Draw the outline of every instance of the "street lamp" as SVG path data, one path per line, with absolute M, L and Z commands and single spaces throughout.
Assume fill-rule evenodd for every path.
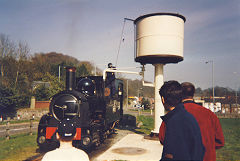
M 60 79 L 61 75 L 61 66 L 60 65 L 62 64 L 59 64 L 58 68 L 59 66 L 58 71 L 59 69 L 58 73 L 58 77 L 60 83 L 61 77 Z
M 235 95 L 236 99 L 236 104 L 237 108 L 238 106 L 237 103 L 238 105 L 237 99 L 238 95 L 237 94 L 237 84 L 236 87 L 236 91 Z M 233 75 L 234 73 L 237 77 L 237 72 L 233 72 Z
M 211 63 L 212 63 L 212 88 L 213 102 L 213 107 L 215 104 L 215 98 L 214 85 L 214 64 L 213 60 L 212 60 L 205 62 L 206 64 Z
M 127 97 L 127 110 L 128 108 L 128 78 L 127 81 L 127 85 L 126 89 L 127 89 L 126 93 Z

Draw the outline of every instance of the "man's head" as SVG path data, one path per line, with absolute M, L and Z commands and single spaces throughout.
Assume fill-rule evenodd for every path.
M 108 63 L 108 68 L 112 68 L 113 67 L 112 63 Z
M 182 86 L 183 94 L 183 99 L 192 99 L 194 95 L 195 91 L 195 88 L 193 84 L 189 82 L 184 82 L 180 85 Z
M 162 99 L 162 100 L 165 110 L 169 111 L 170 109 L 170 107 L 176 107 L 180 102 L 181 104 L 182 98 L 182 88 L 180 83 L 176 81 L 168 81 L 163 84 L 163 85 L 160 89 L 159 93 Z
M 59 139 L 62 141 L 72 141 L 72 140 L 76 134 L 76 123 L 72 120 L 74 119 L 72 119 L 66 118 L 68 119 L 63 119 L 63 120 L 59 122 L 57 131 Z

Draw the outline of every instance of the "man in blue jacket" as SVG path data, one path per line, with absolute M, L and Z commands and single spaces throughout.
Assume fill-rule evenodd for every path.
M 167 112 L 167 114 L 161 117 L 166 125 L 166 129 L 164 142 L 163 146 L 162 159 L 160 160 L 203 160 L 205 149 L 202 142 L 201 134 L 200 129 L 197 122 L 193 116 L 185 110 L 183 104 L 181 103 L 182 99 L 182 88 L 180 84 L 176 81 L 169 81 L 164 83 L 159 92 L 165 109 Z

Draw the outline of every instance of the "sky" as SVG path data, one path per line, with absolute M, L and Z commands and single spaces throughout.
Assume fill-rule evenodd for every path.
M 176 64 L 168 64 L 164 65 L 164 81 L 175 80 L 182 82 L 188 81 L 194 83 L 196 87 L 204 89 L 213 87 L 212 80 L 214 80 L 214 86 L 229 87 L 233 89 L 240 89 L 240 0 L 145 0 L 0 0 L 0 33 L 6 35 L 15 42 L 24 41 L 28 44 L 31 54 L 43 52 L 56 52 L 65 54 L 76 58 L 81 61 L 89 61 L 94 65 L 103 70 L 110 61 L 119 68 L 128 68 L 125 70 L 140 71 L 140 64 L 134 61 L 134 26 L 132 21 L 127 21 L 124 23 L 124 18 L 129 18 L 134 20 L 139 17 L 146 14 L 164 12 L 179 13 L 187 19 L 184 25 L 184 60 Z M 145 80 L 153 82 L 154 78 L 154 67 L 150 64 L 146 65 Z M 124 78 L 137 79 L 141 79 L 141 77 L 136 75 L 123 74 Z M 212 74 L 212 63 L 204 63 L 208 61 L 214 62 L 214 71 Z M 123 36 L 121 33 L 124 25 Z

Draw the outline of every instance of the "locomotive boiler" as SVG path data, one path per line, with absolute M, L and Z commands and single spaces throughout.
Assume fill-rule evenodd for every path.
M 66 67 L 66 88 L 64 91 L 60 92 L 53 96 L 51 100 L 48 114 L 42 116 L 39 123 L 38 129 L 37 142 L 40 149 L 45 151 L 54 149 L 58 147 L 59 143 L 57 139 L 55 134 L 57 129 L 58 122 L 65 118 L 69 118 L 74 120 L 76 124 L 76 129 L 77 133 L 75 138 L 73 141 L 73 146 L 85 150 L 89 150 L 93 147 L 98 146 L 106 139 L 108 135 L 114 132 L 114 128 L 117 123 L 122 120 L 123 112 L 123 81 L 115 78 L 113 73 L 106 73 L 110 76 L 106 80 L 101 76 L 75 77 L 75 67 Z

